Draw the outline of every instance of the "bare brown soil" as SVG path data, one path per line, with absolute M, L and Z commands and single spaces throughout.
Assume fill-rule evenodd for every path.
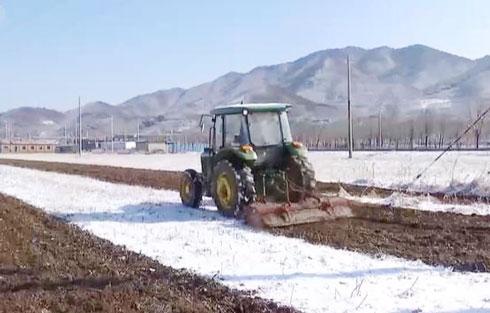
M 293 226 L 285 228 L 278 228 L 271 230 L 275 234 L 304 239 L 312 243 L 325 245 L 368 253 L 374 255 L 388 254 L 412 260 L 421 260 L 427 264 L 448 266 L 460 271 L 486 272 L 490 271 L 490 216 L 472 216 L 440 212 L 432 212 L 409 209 L 381 207 L 367 204 L 353 207 L 353 218 L 341 218 L 331 221 L 319 223 Z
M 116 246 L 25 204 L 18 200 L 0 194 L 0 312 L 34 312 L 38 313 L 77 312 L 262 312 L 297 312 L 291 308 L 281 307 L 271 302 L 256 297 L 252 294 L 232 290 L 211 279 L 201 277 L 187 272 L 166 267 L 151 259 Z
M 103 181 L 133 185 L 137 185 L 159 189 L 165 189 L 178 190 L 180 176 L 180 172 L 174 171 L 161 171 L 142 169 L 138 169 L 119 167 L 115 167 L 94 165 L 76 164 L 52 162 L 35 161 L 0 159 L 0 164 L 41 170 L 51 172 L 55 172 L 92 177 Z
M 353 218 L 340 218 L 334 221 L 273 229 L 269 231 L 276 234 L 303 239 L 316 244 L 323 244 L 371 254 L 389 254 L 409 259 L 418 260 L 434 265 L 450 266 L 463 271 L 490 271 L 490 216 L 471 216 L 459 214 L 439 212 L 431 212 L 401 208 L 385 208 L 375 205 L 364 204 L 353 208 Z M 179 173 L 171 171 L 158 171 L 100 166 L 13 160 L 0 160 L 0 164 L 33 168 L 41 170 L 89 176 L 106 181 L 159 188 L 178 189 Z M 319 191 L 338 191 L 338 187 L 320 182 Z M 361 187 L 349 188 L 342 187 L 352 194 L 359 193 Z

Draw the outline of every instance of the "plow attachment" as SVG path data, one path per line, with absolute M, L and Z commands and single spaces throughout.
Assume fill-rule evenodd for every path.
M 282 203 L 256 202 L 251 204 L 245 208 L 245 219 L 247 223 L 255 227 L 262 228 L 284 227 L 294 225 L 321 222 L 343 217 L 352 217 L 351 205 L 351 201 L 344 198 L 335 197 L 329 198 L 322 198 L 310 197 L 296 203 Z

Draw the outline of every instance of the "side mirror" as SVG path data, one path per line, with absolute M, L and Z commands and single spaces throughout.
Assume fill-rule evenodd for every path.
M 199 124 L 200 130 L 201 128 L 201 133 L 205 132 L 204 131 L 205 126 L 204 119 L 206 117 L 211 117 L 211 118 L 213 117 L 209 114 L 202 114 L 200 118 Z

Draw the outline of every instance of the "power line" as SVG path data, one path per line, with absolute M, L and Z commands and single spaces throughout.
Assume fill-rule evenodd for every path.
M 446 153 L 450 150 L 451 150 L 452 146 L 454 145 L 462 139 L 478 122 L 482 120 L 487 113 L 490 112 L 490 107 L 489 107 L 481 114 L 480 114 L 474 122 L 466 128 L 466 130 L 459 136 L 441 153 L 422 171 L 416 176 L 412 183 L 412 184 L 420 178 L 421 178 L 424 173 L 432 166 Z

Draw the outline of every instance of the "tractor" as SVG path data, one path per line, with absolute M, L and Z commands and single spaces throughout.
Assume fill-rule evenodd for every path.
M 313 168 L 307 158 L 307 148 L 301 143 L 293 140 L 288 119 L 288 111 L 292 105 L 279 103 L 241 104 L 215 107 L 209 114 L 202 115 L 200 121 L 201 131 L 204 131 L 206 117 L 212 120 L 208 132 L 208 146 L 201 155 L 201 174 L 193 169 L 184 170 L 180 185 L 180 197 L 185 206 L 196 208 L 200 207 L 203 196 L 212 197 L 220 214 L 229 217 L 244 217 L 247 221 L 267 227 L 274 227 L 313 222 L 328 219 L 327 205 L 314 195 L 316 181 Z

